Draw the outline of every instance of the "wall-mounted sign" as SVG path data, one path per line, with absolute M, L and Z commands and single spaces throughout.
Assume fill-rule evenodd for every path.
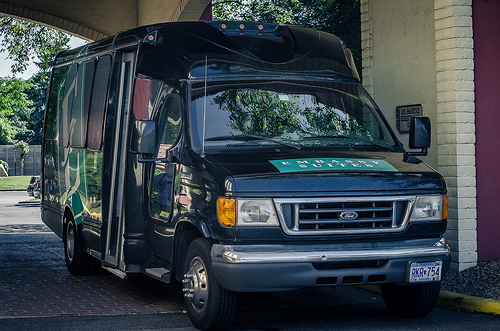
M 421 104 L 416 104 L 412 105 L 408 105 L 400 106 L 396 107 L 396 124 L 397 130 L 401 133 L 406 133 L 410 131 L 410 121 L 412 117 L 416 116 L 420 116 L 424 115 L 424 106 Z

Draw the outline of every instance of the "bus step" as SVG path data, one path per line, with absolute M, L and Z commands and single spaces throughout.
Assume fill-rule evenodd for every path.
M 156 278 L 160 279 L 164 281 L 169 281 L 170 277 L 170 270 L 163 268 L 146 268 L 144 272 Z
M 115 275 L 123 279 L 127 278 L 126 277 L 126 273 L 118 269 L 110 267 L 103 265 L 102 268 Z

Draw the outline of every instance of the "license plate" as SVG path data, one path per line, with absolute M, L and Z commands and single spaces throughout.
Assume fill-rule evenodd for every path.
M 440 281 L 441 279 L 442 261 L 437 261 L 435 262 L 412 262 L 410 265 L 410 274 L 409 281 L 410 283 Z

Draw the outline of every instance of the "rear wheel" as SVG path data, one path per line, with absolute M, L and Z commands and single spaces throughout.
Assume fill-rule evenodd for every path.
M 381 285 L 382 294 L 387 307 L 394 314 L 403 317 L 411 318 L 422 317 L 428 314 L 432 311 L 436 304 L 439 296 L 441 283 L 439 282 L 434 282 L 430 283 L 427 283 L 415 285 L 403 285 L 389 284 Z
M 188 249 L 184 263 L 183 289 L 185 302 L 188 314 L 194 326 L 201 330 L 212 330 L 223 329 L 229 326 L 234 315 L 236 304 L 236 292 L 228 291 L 221 287 L 215 276 L 211 266 L 211 255 L 210 257 L 211 246 L 205 238 L 198 238 L 191 243 Z
M 76 224 L 72 218 L 68 218 L 65 223 L 64 230 L 64 243 L 65 259 L 67 267 L 70 273 L 74 275 L 87 275 L 91 272 L 93 264 L 92 257 L 85 253 L 80 251 L 80 245 L 78 237 L 77 232 Z

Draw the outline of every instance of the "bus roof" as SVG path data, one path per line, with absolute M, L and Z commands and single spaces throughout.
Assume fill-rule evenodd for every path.
M 111 52 L 116 49 L 139 46 L 136 73 L 163 79 L 180 79 L 201 78 L 208 64 L 211 74 L 235 74 L 242 75 L 246 73 L 265 72 L 315 75 L 344 78 L 360 81 L 350 50 L 344 47 L 343 42 L 334 35 L 300 27 L 254 22 L 215 21 L 205 22 L 181 22 L 157 24 L 123 31 L 112 37 L 60 53 L 55 60 L 55 66 L 105 52 Z

